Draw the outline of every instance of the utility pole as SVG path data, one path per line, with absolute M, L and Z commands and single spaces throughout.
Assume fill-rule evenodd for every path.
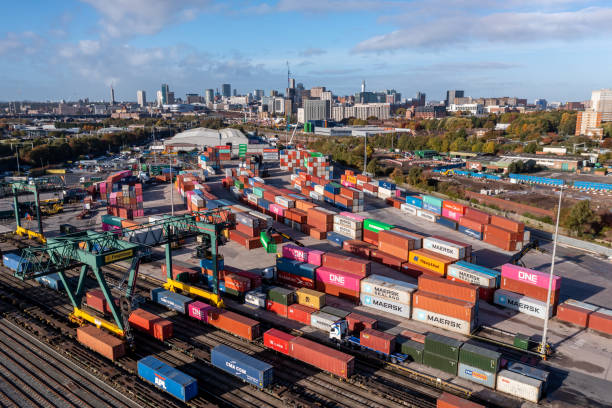
M 170 157 L 170 175 L 171 181 L 170 179 L 171 195 L 171 215 L 174 216 L 174 208 L 173 189 L 173 181 L 172 170 L 172 157 Z
M 367 167 L 367 133 L 365 133 L 364 136 L 364 167 L 363 172 L 364 174 L 368 172 L 366 171 Z
M 550 310 L 550 302 L 554 272 L 556 252 L 557 246 L 560 215 L 561 206 L 562 202 L 563 186 L 561 186 L 559 192 L 559 200 L 558 207 L 554 241 L 549 278 L 548 287 L 546 306 L 546 312 L 544 324 L 540 354 L 546 355 L 547 333 L 548 329 L 548 325 Z

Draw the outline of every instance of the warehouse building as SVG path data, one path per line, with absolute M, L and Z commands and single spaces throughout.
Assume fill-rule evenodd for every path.
M 167 150 L 178 150 L 189 151 L 195 148 L 202 149 L 206 146 L 213 146 L 226 145 L 230 144 L 237 149 L 239 144 L 248 144 L 248 139 L 240 130 L 229 128 L 219 130 L 204 128 L 193 128 L 177 134 L 163 143 Z

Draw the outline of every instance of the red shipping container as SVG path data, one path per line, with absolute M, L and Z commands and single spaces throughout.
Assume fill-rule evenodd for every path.
M 482 233 L 484 229 L 484 224 L 478 221 L 470 219 L 465 216 L 464 216 L 459 219 L 459 225 L 473 230 Z
M 80 343 L 107 358 L 114 361 L 124 356 L 125 354 L 125 346 L 124 342 L 104 331 L 93 326 L 83 326 L 77 328 L 77 339 Z
M 189 281 L 193 282 L 197 282 L 199 280 L 199 276 L 198 271 L 191 269 L 191 268 L 179 265 L 173 263 L 172 268 L 172 278 L 177 280 L 178 275 L 185 273 L 189 275 Z M 167 273 L 166 264 L 162 262 L 161 266 L 161 270 L 164 277 L 166 277 Z
M 374 245 L 358 240 L 348 240 L 343 242 L 343 250 L 347 251 L 357 256 L 361 257 L 365 259 L 369 259 L 371 251 L 377 249 Z
M 354 302 L 359 302 L 359 291 L 354 291 L 338 286 L 330 284 L 325 283 L 320 281 L 316 281 L 315 284 L 316 290 L 338 297 Z
M 315 239 L 322 240 L 326 238 L 327 230 L 328 229 L 324 229 L 322 230 L 315 227 L 314 227 L 310 229 L 310 237 L 314 238 Z
M 526 282 L 515 280 L 502 276 L 500 288 L 513 292 L 522 294 L 540 301 L 546 302 L 548 293 L 548 288 L 540 287 Z M 558 303 L 560 294 L 560 289 L 551 291 L 551 305 L 555 305 Z
M 508 251 L 515 251 L 517 242 L 512 240 L 508 240 L 495 234 L 488 233 L 484 233 L 483 241 L 493 245 L 501 249 Z
M 236 231 L 240 232 L 250 237 L 259 236 L 260 232 L 261 232 L 261 228 L 257 227 L 253 228 L 246 225 L 245 224 L 237 223 L 236 226 Z
M 395 256 L 380 250 L 372 250 L 370 253 L 371 260 L 382 264 L 397 270 L 400 270 L 402 265 L 405 261 L 404 259 Z
M 371 262 L 353 257 L 331 253 L 324 253 L 322 259 L 322 266 L 350 273 L 364 278 L 370 275 L 371 269 Z
M 612 314 L 606 314 L 599 312 L 594 312 L 589 316 L 588 327 L 594 330 L 609 334 L 612 334 Z
M 348 325 L 348 330 L 356 334 L 367 328 L 372 329 L 377 329 L 377 320 L 373 318 L 365 316 L 355 313 L 351 313 L 345 317 Z
M 420 245 L 417 239 L 412 239 L 396 231 L 390 230 L 383 230 L 378 233 L 378 248 L 382 251 L 395 256 L 401 258 L 405 261 L 409 259 L 409 251 L 413 250 L 421 246 Z
M 208 323 L 215 327 L 248 340 L 253 340 L 260 337 L 260 322 L 227 310 L 214 308 L 208 311 Z
M 467 206 L 457 203 L 453 201 L 444 200 L 442 206 L 442 208 L 448 209 L 449 210 L 463 215 Z
M 504 229 L 516 233 L 524 233 L 524 224 L 519 222 L 514 221 L 507 218 L 502 217 L 494 215 L 492 215 L 490 220 L 490 224 Z
M 173 336 L 173 324 L 170 320 L 160 319 L 153 323 L 153 337 L 161 341 L 165 341 Z
M 297 304 L 293 304 L 288 307 L 287 317 L 292 320 L 297 321 L 306 325 L 311 325 L 311 317 L 312 313 L 316 312 L 317 310 L 313 308 L 303 305 Z
M 403 330 L 400 334 L 401 336 L 414 341 L 424 344 L 425 342 L 426 335 L 421 333 L 416 332 L 409 330 Z
M 289 350 L 290 342 L 296 337 L 289 334 L 279 330 L 273 328 L 263 333 L 263 340 L 264 346 L 284 354 L 288 354 Z
M 278 281 L 292 286 L 313 289 L 315 288 L 315 281 L 312 279 L 296 275 L 283 271 L 277 270 L 277 279 Z
M 444 392 L 440 396 L 437 401 L 437 408 L 485 408 L 485 406 L 472 402 L 451 394 Z
M 498 288 L 492 287 L 493 288 L 478 287 L 478 299 L 486 302 L 489 303 L 493 304 L 495 291 Z M 470 283 L 459 279 L 458 279 L 452 276 L 447 276 L 446 279 L 457 282 L 468 283 Z
M 110 312 L 108 305 L 103 293 L 101 289 L 96 289 L 86 292 L 86 302 L 89 307 L 103 314 L 108 311 Z
M 343 378 L 348 378 L 353 374 L 355 358 L 352 356 L 315 342 L 301 337 L 297 337 L 290 342 L 289 355 L 298 360 L 306 363 L 323 370 L 339 376 Z
M 161 319 L 160 317 L 143 309 L 139 308 L 133 311 L 130 315 L 128 321 L 131 327 L 143 332 L 150 334 L 152 334 L 154 325 L 155 322 Z
M 413 294 L 413 308 L 417 308 L 455 318 L 461 320 L 471 322 L 476 316 L 477 310 L 475 304 L 451 298 L 441 295 L 426 292 L 419 290 Z
M 592 312 L 589 310 L 563 303 L 558 305 L 556 317 L 560 320 L 572 323 L 581 327 L 588 327 L 589 320 L 589 316 Z
M 360 345 L 370 348 L 374 350 L 388 355 L 392 353 L 395 349 L 395 342 L 396 336 L 388 333 L 382 332 L 372 329 L 364 328 L 360 333 Z
M 489 214 L 482 211 L 480 211 L 470 207 L 466 207 L 465 212 L 465 217 L 472 220 L 476 221 L 482 224 L 489 224 L 490 222 L 490 216 Z
M 364 228 L 363 231 L 363 241 L 378 246 L 378 240 L 379 240 L 378 236 L 378 232 L 372 231 L 369 230 Z
M 283 317 L 287 317 L 288 315 L 288 306 L 270 300 L 266 300 L 266 310 L 270 311 L 274 313 Z
M 240 276 L 236 274 L 227 274 L 224 279 L 225 287 L 242 293 L 251 290 L 251 282 L 248 278 Z
M 471 284 L 449 280 L 442 277 L 438 277 L 426 275 L 421 275 L 418 279 L 418 289 L 427 292 L 438 294 L 472 303 L 476 303 L 478 300 L 478 290 L 477 286 Z
M 507 241 L 511 241 L 514 236 L 514 232 L 504 229 L 500 227 L 488 224 L 484 226 L 484 232 L 485 236 L 490 235 L 496 238 Z

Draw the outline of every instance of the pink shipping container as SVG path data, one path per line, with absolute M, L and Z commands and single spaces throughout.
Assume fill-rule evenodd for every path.
M 202 321 L 206 324 L 208 321 L 208 311 L 213 309 L 213 306 L 207 304 L 200 301 L 193 301 L 188 306 L 188 312 L 189 316 L 195 319 Z
M 284 214 L 285 208 L 281 206 L 278 204 L 270 204 L 269 207 L 269 211 L 276 215 L 278 215 L 283 216 Z
M 324 252 L 317 250 L 310 249 L 305 247 L 300 247 L 291 244 L 283 245 L 282 251 L 282 255 L 286 258 L 308 263 L 313 265 L 320 266 L 322 262 L 322 256 Z
M 326 284 L 329 284 L 341 287 L 347 289 L 351 291 L 359 292 L 360 286 L 360 281 L 363 277 L 349 273 L 325 267 L 319 267 L 316 271 L 316 280 Z
M 442 216 L 453 220 L 455 221 L 459 221 L 459 220 L 462 216 L 462 214 L 448 209 L 447 208 L 443 208 L 442 211 Z
M 356 214 L 347 212 L 341 212 L 340 215 L 350 218 L 356 221 L 364 221 L 365 219 L 365 217 L 360 216 Z
M 401 191 L 399 190 L 395 190 L 395 195 L 397 198 L 401 198 Z
M 502 267 L 502 277 L 506 277 L 510 279 L 519 281 L 547 289 L 549 284 L 549 274 L 510 264 L 504 264 Z M 554 291 L 559 290 L 561 285 L 561 277 L 557 276 L 553 276 L 552 289 Z

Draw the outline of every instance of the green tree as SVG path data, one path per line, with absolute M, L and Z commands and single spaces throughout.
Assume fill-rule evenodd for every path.
M 369 161 L 366 167 L 367 172 L 371 174 L 376 174 L 378 169 L 378 163 L 377 159 L 374 159 Z
M 558 133 L 565 135 L 573 135 L 575 132 L 576 126 L 577 114 L 575 113 L 566 112 L 562 115 L 558 129 Z
M 479 142 L 474 143 L 471 148 L 472 152 L 477 153 L 482 152 L 482 150 L 484 145 L 481 141 L 477 141 Z
M 484 144 L 482 151 L 485 153 L 495 153 L 496 149 L 495 144 L 493 141 L 488 141 L 488 142 Z
M 589 200 L 582 200 L 571 207 L 569 212 L 566 217 L 563 218 L 563 222 L 566 227 L 579 236 L 581 236 L 592 229 L 594 224 L 600 222 L 600 217 L 592 210 Z
M 394 181 L 397 184 L 401 184 L 405 182 L 405 178 L 401 169 L 397 168 L 395 168 L 390 175 L 390 176 Z
M 525 146 L 524 151 L 525 153 L 529 153 L 533 154 L 534 153 L 537 151 L 537 144 L 534 142 L 532 142 Z

